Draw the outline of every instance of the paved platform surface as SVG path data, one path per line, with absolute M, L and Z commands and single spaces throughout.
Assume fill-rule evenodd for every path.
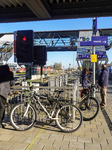
M 109 81 L 109 83 L 107 93 L 107 107 L 104 109 L 100 109 L 98 116 L 93 120 L 88 122 L 83 121 L 82 125 L 76 132 L 72 133 L 66 133 L 60 132 L 60 131 L 56 126 L 52 125 L 36 125 L 31 129 L 27 131 L 15 131 L 8 123 L 6 129 L 0 129 L 0 150 L 112 150 L 112 81 Z M 97 93 L 97 97 L 100 102 L 100 96 L 98 91 Z

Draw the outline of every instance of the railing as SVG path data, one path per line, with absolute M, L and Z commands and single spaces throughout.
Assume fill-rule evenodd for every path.
M 68 81 L 68 74 L 59 74 L 61 75 L 57 75 L 52 77 L 48 80 L 48 86 L 51 87 L 62 87 L 67 85 Z M 52 90 L 54 90 L 53 88 Z
M 34 89 L 38 92 L 39 92 L 40 95 L 47 97 L 46 99 L 41 99 L 41 96 L 40 98 L 41 102 L 48 108 L 46 109 L 52 110 L 51 105 L 48 105 L 49 103 L 48 99 L 56 99 L 57 96 L 55 91 L 58 90 L 64 89 L 63 90 L 65 91 L 61 93 L 60 98 L 61 99 L 67 100 L 66 101 L 66 103 L 71 102 L 76 105 L 76 103 L 78 100 L 79 93 L 78 95 L 79 90 L 78 85 L 79 87 L 79 79 L 76 80 L 74 80 L 74 85 L 72 86 L 67 86 L 69 85 L 59 87 L 43 86 L 34 86 Z M 9 117 L 11 109 L 19 102 L 25 102 L 29 101 L 29 100 L 31 97 L 31 91 L 29 90 L 29 86 L 15 86 L 15 88 L 14 86 L 12 90 L 11 88 L 11 92 L 14 94 L 8 97 L 8 103 L 6 105 L 6 111 L 5 120 L 8 121 L 9 121 Z M 45 118 L 45 115 L 43 111 L 43 118 Z M 43 123 L 44 119 L 43 121 L 41 116 L 41 120 Z M 39 118 L 38 116 L 38 120 L 40 120 Z M 42 114 L 41 115 L 42 117 Z

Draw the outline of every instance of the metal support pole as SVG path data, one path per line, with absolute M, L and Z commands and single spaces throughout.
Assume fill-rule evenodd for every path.
M 43 76 L 42 78 L 43 72 L 43 66 L 41 66 L 41 82 L 43 82 Z
M 95 85 L 95 62 L 93 62 L 93 85 Z M 93 54 L 95 54 L 95 46 L 93 46 Z M 95 89 L 93 95 L 95 98 Z
M 93 36 L 96 36 L 97 28 L 97 18 L 93 18 Z M 93 83 L 95 86 L 95 62 L 93 62 Z M 95 46 L 93 46 L 93 53 L 95 56 Z M 94 91 L 93 95 L 95 98 L 95 88 Z
M 74 53 L 73 55 L 73 71 L 74 69 Z
M 31 78 L 31 68 L 32 70 L 31 66 L 26 65 L 26 80 L 30 80 Z

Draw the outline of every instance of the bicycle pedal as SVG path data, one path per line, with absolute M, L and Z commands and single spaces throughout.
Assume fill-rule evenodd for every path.
M 48 120 L 48 121 L 52 119 L 49 118 L 46 118 L 41 120 Z
M 87 105 L 86 109 L 87 108 L 89 111 L 91 108 L 91 107 Z
M 85 108 L 81 107 L 80 108 L 81 111 L 86 110 Z
M 86 110 L 85 106 L 80 106 L 80 110 Z
M 56 120 L 60 118 L 58 118 L 51 118 L 51 120 Z

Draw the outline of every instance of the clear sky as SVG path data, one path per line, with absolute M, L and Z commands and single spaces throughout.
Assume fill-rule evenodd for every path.
M 0 23 L 0 33 L 4 33 L 13 32 L 19 30 L 28 30 L 30 29 L 34 31 L 48 31 L 65 30 L 73 30 L 88 29 L 92 29 L 93 22 L 92 19 L 94 18 L 86 18 L 80 19 L 80 18 L 78 19 L 71 19 L 61 20 L 43 21 L 35 21 L 31 22 L 13 23 Z M 76 52 L 48 52 L 47 59 L 48 59 L 47 64 L 48 65 L 52 65 L 56 62 L 59 63 L 61 62 L 63 67 L 65 68 L 69 67 L 69 65 L 70 63 L 72 68 L 73 66 L 73 56 L 74 58 L 74 67 L 77 66 L 76 57 Z M 98 17 L 97 20 L 97 28 L 112 28 L 112 17 Z M 111 49 L 108 51 L 107 52 L 109 60 L 109 63 L 112 62 L 112 49 Z M 13 62 L 15 60 L 13 60 L 14 58 L 12 57 L 9 62 Z

